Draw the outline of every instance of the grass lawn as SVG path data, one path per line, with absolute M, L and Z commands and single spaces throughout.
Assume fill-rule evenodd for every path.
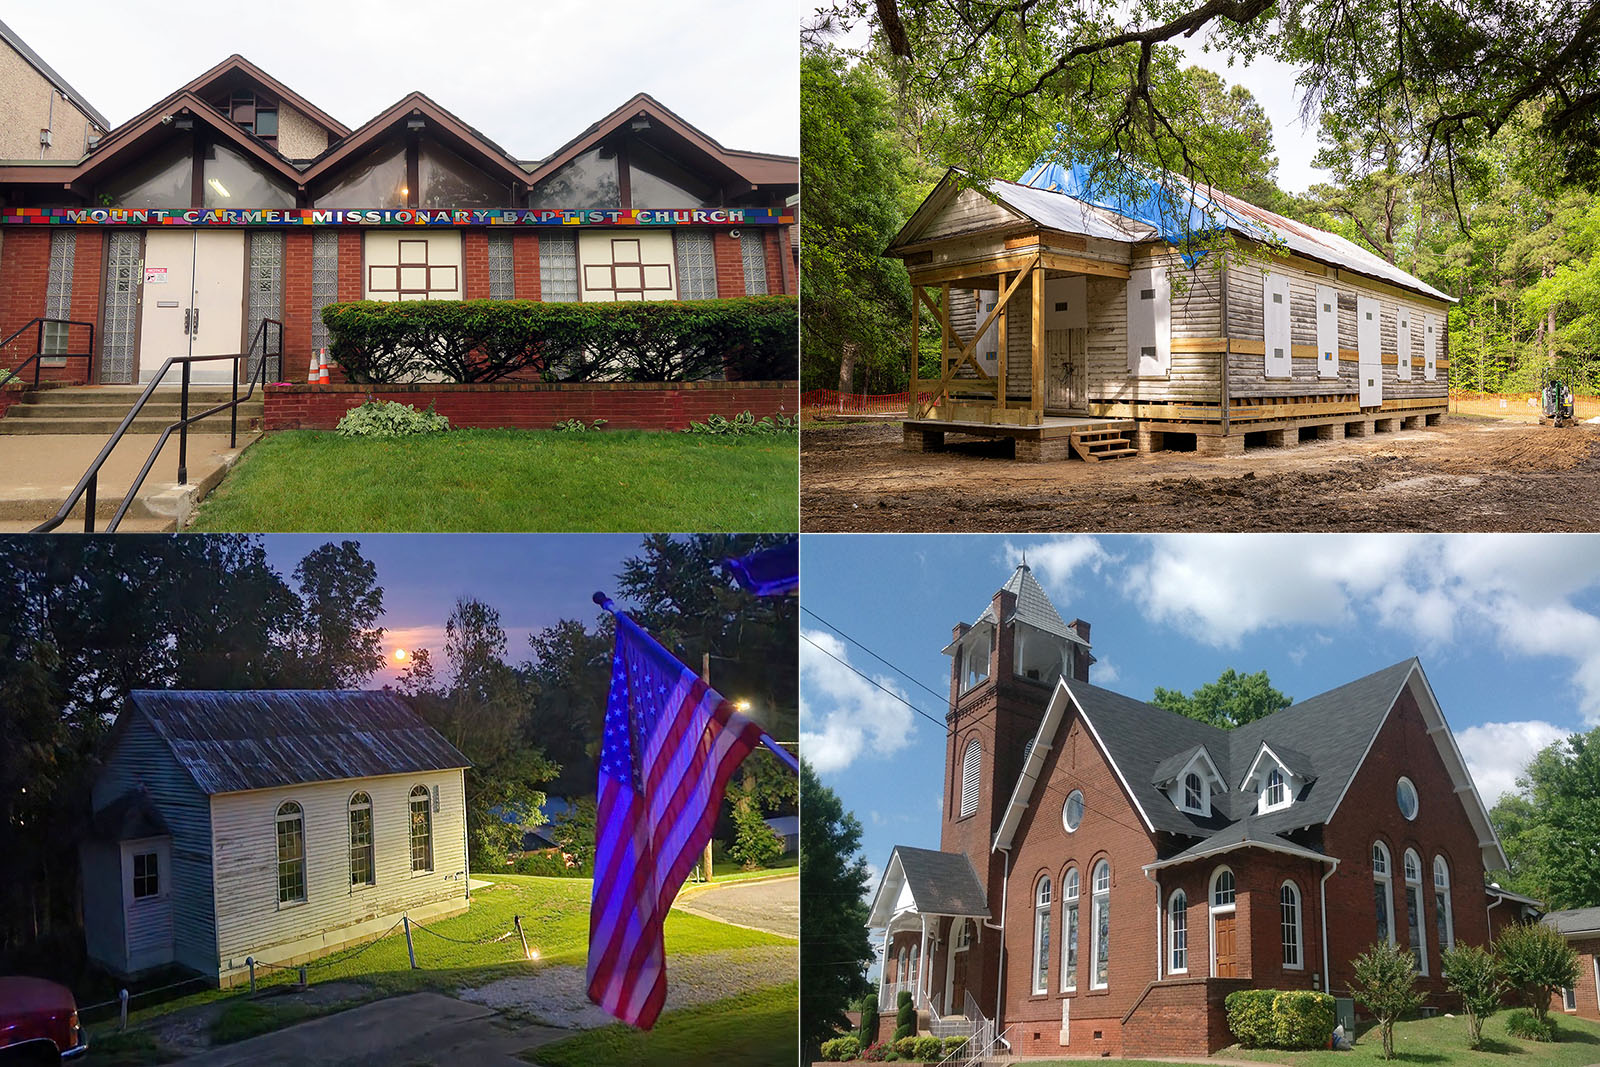
M 359 981 L 381 995 L 426 990 L 455 991 L 538 966 L 586 963 L 591 880 L 507 875 L 496 876 L 494 885 L 474 892 L 470 909 L 463 914 L 412 928 L 419 970 L 410 970 L 405 940 L 399 928 L 379 939 L 335 952 L 309 964 L 312 984 L 342 980 Z M 794 944 L 788 939 L 672 911 L 664 924 L 669 955 L 692 954 L 753 946 Z M 129 1013 L 133 1022 L 178 1009 L 237 995 L 241 990 L 207 990 Z M 520 915 L 530 948 L 538 953 L 538 963 L 526 961 L 512 924 L 514 915 Z M 261 985 L 289 982 L 293 972 L 269 970 L 257 972 Z M 234 1022 L 245 1029 L 256 1019 L 247 1009 Z
M 769 532 L 798 530 L 798 447 L 795 435 L 737 439 L 664 432 L 606 431 L 577 434 L 555 431 L 462 430 L 400 439 L 345 438 L 331 432 L 295 431 L 273 433 L 250 448 L 236 467 L 202 503 L 192 528 L 197 531 L 669 531 Z
M 663 1014 L 652 1031 L 644 1032 L 619 1024 L 597 1029 L 527 1052 L 525 1058 L 544 1067 L 588 1067 L 597 1063 L 617 1067 L 664 1064 L 738 1064 L 742 1067 L 792 1067 L 798 1061 L 798 983 L 756 990 L 719 1001 Z

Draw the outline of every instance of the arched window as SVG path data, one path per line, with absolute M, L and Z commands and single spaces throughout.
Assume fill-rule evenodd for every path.
M 917 988 L 920 963 L 920 943 L 914 942 L 911 946 L 909 960 L 909 967 L 908 984 L 915 988 Z
M 281 905 L 306 901 L 304 819 L 301 806 L 295 802 L 283 802 L 276 811 L 276 829 L 278 876 L 278 900 Z
M 980 742 L 974 737 L 965 748 L 962 763 L 962 781 L 960 803 L 960 817 L 964 818 L 973 815 L 977 809 L 979 796 L 982 754 Z
M 1419 975 L 1428 975 L 1428 954 L 1426 949 L 1420 858 L 1414 850 L 1408 848 L 1404 854 L 1405 902 L 1409 942 Z
M 1395 940 L 1392 918 L 1392 878 L 1389 853 L 1383 842 L 1373 842 L 1372 859 L 1377 939 L 1393 945 Z
M 417 785 L 411 790 L 409 800 L 410 823 L 409 838 L 410 842 L 411 868 L 413 872 L 433 871 L 433 857 L 430 795 L 427 786 Z
M 1266 804 L 1270 807 L 1275 807 L 1283 804 L 1285 797 L 1285 785 L 1283 776 L 1280 770 L 1273 768 L 1269 773 L 1267 780 L 1266 797 Z
M 1184 805 L 1187 810 L 1198 812 L 1204 811 L 1204 797 L 1202 780 L 1199 774 L 1191 771 L 1184 778 Z
M 1436 855 L 1433 864 L 1433 877 L 1435 893 L 1435 904 L 1438 939 L 1442 952 L 1454 949 L 1453 914 L 1450 889 L 1450 878 L 1448 865 L 1442 855 Z
M 1216 869 L 1211 877 L 1208 913 L 1210 929 L 1211 976 L 1222 978 L 1239 977 L 1239 966 L 1236 936 L 1236 884 L 1234 872 L 1224 866 Z
M 1040 994 L 1047 992 L 1047 980 L 1050 934 L 1050 916 L 1052 901 L 1052 888 L 1049 876 L 1042 877 L 1036 887 L 1034 925 L 1033 993 Z
M 1213 877 L 1212 888 L 1212 910 L 1218 910 L 1235 907 L 1236 888 L 1235 877 L 1230 869 L 1224 867 L 1219 869 Z
M 1080 876 L 1076 868 L 1069 868 L 1063 880 L 1064 919 L 1065 931 L 1061 979 L 1062 992 L 1077 990 L 1076 975 L 1078 963 L 1079 916 Z
M 1109 892 L 1111 880 L 1109 862 L 1102 860 L 1093 868 L 1092 883 L 1092 924 L 1093 930 L 1091 987 L 1096 988 L 1106 988 L 1108 984 L 1110 939 L 1109 934 Z
M 1300 894 L 1296 884 L 1287 880 L 1280 889 L 1281 936 L 1282 942 L 1282 964 L 1285 969 L 1303 970 Z
M 1181 889 L 1172 894 L 1168 908 L 1169 974 L 1187 973 L 1187 896 Z
M 366 792 L 356 792 L 351 797 L 348 804 L 350 885 L 354 886 L 375 884 L 375 875 L 372 808 L 370 797 Z

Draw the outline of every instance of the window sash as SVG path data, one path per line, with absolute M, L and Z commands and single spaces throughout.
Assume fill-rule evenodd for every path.
M 1286 968 L 1301 968 L 1301 932 L 1298 894 L 1291 886 L 1284 886 L 1280 892 L 1281 925 L 1282 929 L 1282 963 Z
M 414 873 L 432 871 L 434 866 L 431 836 L 431 809 L 429 795 L 425 791 L 412 794 L 410 800 L 410 847 L 411 869 Z
M 1034 969 L 1033 992 L 1039 995 L 1048 991 L 1048 964 L 1050 944 L 1050 906 L 1047 892 L 1042 903 L 1036 906 L 1034 929 Z
M 1078 963 L 1079 918 L 1079 905 L 1075 901 L 1066 906 L 1066 934 L 1061 987 L 1063 991 L 1075 991 L 1077 987 L 1076 974 Z
M 159 867 L 157 854 L 153 852 L 133 855 L 133 873 L 132 886 L 134 899 L 142 899 L 159 895 Z
M 1374 879 L 1375 914 L 1377 939 L 1394 944 L 1394 935 L 1390 910 L 1391 891 L 1389 879 L 1382 877 Z
M 1422 931 L 1422 904 L 1418 887 L 1408 884 L 1405 892 L 1409 939 L 1411 951 L 1419 973 L 1423 975 L 1428 975 L 1426 946 Z
M 279 816 L 277 822 L 278 872 L 278 902 L 282 904 L 303 902 L 306 898 L 305 864 L 303 822 L 303 813 L 296 812 L 292 815 Z
M 1095 931 L 1093 947 L 1093 980 L 1091 984 L 1095 988 L 1106 988 L 1108 984 L 1110 943 L 1109 936 L 1109 894 L 1096 895 L 1093 904 L 1093 916 Z
M 1169 971 L 1176 973 L 1187 971 L 1187 902 L 1185 897 L 1175 897 L 1169 906 Z
M 352 806 L 349 813 L 350 833 L 349 858 L 350 862 L 350 882 L 352 886 L 375 884 L 373 829 L 370 805 Z

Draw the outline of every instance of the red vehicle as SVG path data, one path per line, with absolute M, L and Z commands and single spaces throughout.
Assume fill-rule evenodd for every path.
M 87 1039 L 81 1028 L 73 994 L 65 986 L 43 979 L 22 976 L 0 977 L 0 1064 L 35 1063 L 51 1063 L 79 1056 L 87 1050 Z

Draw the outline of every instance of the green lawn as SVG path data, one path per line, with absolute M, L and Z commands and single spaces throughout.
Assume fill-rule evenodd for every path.
M 572 433 L 553 431 L 462 430 L 400 439 L 345 438 L 331 432 L 295 431 L 273 433 L 250 448 L 236 467 L 202 503 L 192 528 L 197 531 L 702 531 L 765 532 L 798 530 L 798 447 L 795 435 L 737 439 L 665 432 L 619 431 Z
M 738 1064 L 742 1067 L 792 1067 L 798 1061 L 798 983 L 756 990 L 719 1001 L 663 1014 L 652 1031 L 644 1032 L 619 1024 L 596 1029 L 525 1053 L 523 1057 L 544 1067 L 589 1067 L 596 1064 L 619 1067 L 665 1064 Z

